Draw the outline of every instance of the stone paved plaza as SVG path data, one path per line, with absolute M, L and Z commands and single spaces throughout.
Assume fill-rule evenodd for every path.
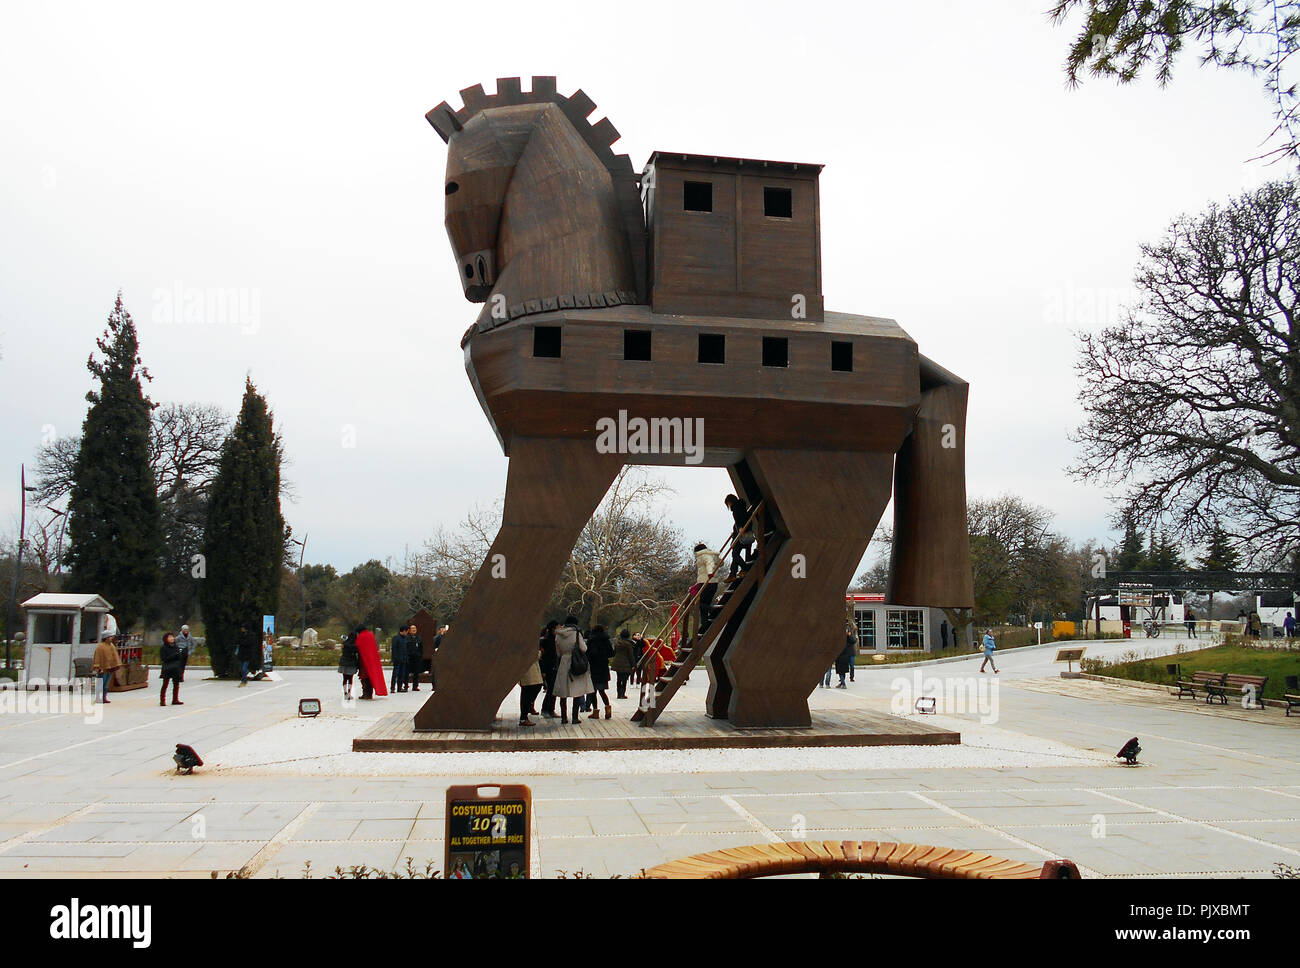
M 1277 862 L 1300 867 L 1300 716 L 1287 720 L 1281 711 L 1212 708 L 1152 691 L 1059 678 L 1054 646 L 1000 653 L 994 723 L 984 710 L 943 709 L 934 721 L 963 732 L 962 747 L 497 754 L 351 753 L 351 739 L 383 714 L 416 708 L 426 692 L 342 706 L 337 675 L 325 669 L 282 669 L 279 680 L 246 686 L 203 679 L 204 669 L 191 669 L 180 707 L 159 708 L 155 689 L 115 694 L 100 723 L 87 722 L 79 712 L 6 711 L 0 718 L 0 871 L 5 876 L 206 876 L 242 869 L 261 877 L 323 876 L 339 865 L 442 867 L 445 788 L 455 782 L 522 781 L 531 785 L 535 806 L 533 874 L 548 877 L 579 870 L 595 876 L 628 875 L 674 857 L 734 845 L 797 839 L 897 840 L 973 849 L 1029 862 L 1065 856 L 1091 877 L 1268 876 Z M 861 669 L 849 690 L 815 689 L 812 706 L 889 710 L 896 679 L 977 677 L 979 657 L 921 667 Z M 190 743 L 208 763 L 192 776 L 177 776 L 170 757 L 176 742 Z M 702 709 L 706 679 L 701 671 L 675 701 L 674 709 Z M 1126 768 L 1112 757 L 1133 734 L 1142 740 L 1141 766 Z M 317 720 L 296 719 L 297 699 L 320 696 L 326 712 Z M 1154 646 L 1134 642 L 1088 645 L 1091 656 Z M 618 702 L 615 714 L 630 715 L 634 700 Z

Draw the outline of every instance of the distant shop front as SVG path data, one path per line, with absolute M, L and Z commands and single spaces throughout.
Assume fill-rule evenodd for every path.
M 851 611 L 852 621 L 858 633 L 858 654 L 936 653 L 956 649 L 958 645 L 958 633 L 962 635 L 962 647 L 972 648 L 972 630 L 970 624 L 960 630 L 954 629 L 943 609 L 938 608 L 896 605 L 886 602 L 883 594 L 848 594 L 846 598 L 846 610 Z

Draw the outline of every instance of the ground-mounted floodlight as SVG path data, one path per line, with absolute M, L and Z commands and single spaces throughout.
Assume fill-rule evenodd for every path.
M 936 697 L 932 696 L 920 696 L 915 703 L 915 709 L 918 714 L 936 714 Z
M 192 747 L 177 743 L 173 757 L 177 765 L 177 773 L 191 774 L 194 768 L 203 765 L 203 761 Z
M 1124 745 L 1116 755 L 1116 758 L 1124 758 L 1127 765 L 1137 765 L 1137 758 L 1141 748 L 1137 737 L 1133 737 Z
M 300 718 L 313 718 L 319 715 L 322 710 L 322 704 L 320 699 L 316 698 L 300 699 L 298 706 L 298 714 Z

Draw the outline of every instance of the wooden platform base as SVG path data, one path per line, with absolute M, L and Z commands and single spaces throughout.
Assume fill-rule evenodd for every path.
M 560 725 L 558 720 L 542 720 L 531 729 L 498 719 L 492 730 L 482 732 L 414 731 L 410 713 L 395 713 L 383 717 L 353 741 L 353 752 L 435 752 L 629 750 L 917 745 L 960 745 L 960 734 L 917 721 L 871 711 L 813 711 L 811 728 L 738 728 L 724 720 L 713 720 L 697 712 L 665 712 L 654 727 L 641 727 L 626 718 L 592 720 L 584 717 L 580 725 Z

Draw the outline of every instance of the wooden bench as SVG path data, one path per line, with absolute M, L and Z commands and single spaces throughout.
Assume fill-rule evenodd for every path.
M 1284 692 L 1283 699 L 1286 705 L 1285 715 L 1289 717 L 1292 708 L 1300 707 L 1300 677 L 1294 676 L 1287 676 L 1285 679 L 1285 685 L 1286 691 Z
M 1206 701 L 1209 702 L 1211 698 L 1210 690 L 1214 687 L 1222 685 L 1225 674 L 1205 671 L 1194 672 L 1191 679 L 1178 679 L 1176 683 L 1177 689 L 1177 698 L 1181 699 L 1185 695 L 1190 695 L 1194 700 L 1196 696 L 1196 690 L 1201 688 L 1206 694 Z
M 1226 705 L 1228 694 L 1231 693 L 1235 696 L 1241 696 L 1243 708 L 1263 709 L 1263 691 L 1268 680 L 1267 676 L 1242 675 L 1237 674 L 1225 674 L 1221 684 L 1207 686 L 1207 703 L 1216 698 Z M 1251 704 L 1245 703 L 1248 698 Z
M 670 861 L 645 871 L 647 879 L 745 879 L 777 875 L 818 873 L 825 877 L 837 874 L 879 874 L 932 879 L 1080 879 L 1077 867 L 1068 860 L 1053 860 L 1037 866 L 968 850 L 893 842 L 817 841 L 767 844 L 722 849 Z

